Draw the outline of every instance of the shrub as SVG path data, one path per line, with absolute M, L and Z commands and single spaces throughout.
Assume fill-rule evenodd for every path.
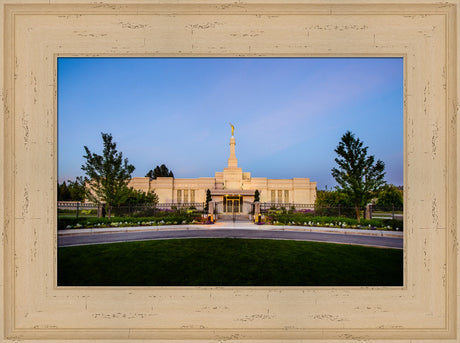
M 112 225 L 110 223 L 121 223 L 120 226 L 142 225 L 138 223 L 143 223 L 143 225 L 151 225 L 156 222 L 165 222 L 174 223 L 191 222 L 200 218 L 200 216 L 195 213 L 175 212 L 159 211 L 157 216 L 153 217 L 113 217 L 109 220 L 108 218 L 98 218 L 94 217 L 82 218 L 58 218 L 58 230 L 65 229 L 69 226 L 74 228 L 78 222 L 83 227 L 93 227 L 98 225 L 103 227 Z M 146 222 L 149 224 L 144 224 Z
M 292 223 L 310 223 L 314 226 L 320 225 L 321 226 L 334 226 L 339 227 L 344 225 L 348 227 L 353 226 L 370 227 L 384 228 L 388 226 L 393 230 L 399 227 L 399 230 L 403 230 L 403 220 L 382 219 L 362 220 L 359 225 L 357 219 L 353 218 L 329 216 L 317 216 L 307 213 L 296 212 L 291 214 L 287 213 L 276 213 L 272 212 L 267 218 L 267 221 L 274 223 L 278 223 L 286 225 L 292 225 Z
M 81 214 L 86 215 L 95 215 L 97 214 L 97 210 L 95 209 L 91 209 L 87 210 L 81 210 Z

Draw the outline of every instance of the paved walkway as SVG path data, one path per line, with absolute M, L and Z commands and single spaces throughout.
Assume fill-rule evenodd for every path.
M 113 228 L 77 229 L 58 231 L 58 247 L 119 242 L 164 239 L 191 238 L 245 238 L 268 239 L 280 239 L 328 242 L 403 249 L 403 232 L 333 228 L 327 228 L 296 226 L 258 225 L 246 221 L 242 222 L 218 222 L 212 225 L 171 225 Z

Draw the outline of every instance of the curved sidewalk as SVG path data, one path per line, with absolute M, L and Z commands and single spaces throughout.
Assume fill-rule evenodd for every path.
M 217 223 L 208 225 L 200 224 L 170 225 L 152 226 L 117 227 L 101 228 L 71 229 L 58 230 L 58 236 L 79 234 L 100 233 L 131 232 L 148 231 L 164 231 L 189 230 L 241 229 L 250 230 L 262 230 L 285 231 L 318 232 L 342 234 L 361 235 L 387 237 L 403 238 L 404 234 L 402 231 L 393 231 L 345 228 L 304 226 L 284 225 L 259 225 L 249 222 L 215 222 Z
M 210 225 L 175 225 L 111 228 L 64 230 L 58 231 L 58 247 L 70 246 L 146 240 L 189 238 L 243 238 L 266 239 L 281 239 L 326 242 L 350 244 L 401 249 L 403 248 L 403 232 L 370 230 L 290 226 L 266 225 L 257 225 L 246 222 L 222 222 Z

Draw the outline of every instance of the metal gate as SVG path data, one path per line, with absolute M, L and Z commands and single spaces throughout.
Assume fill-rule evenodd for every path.
M 214 210 L 213 214 L 215 218 L 226 218 L 231 219 L 235 221 L 239 218 L 249 219 L 249 215 L 254 213 L 254 202 L 243 201 L 240 205 L 237 212 L 233 206 L 231 212 L 230 212 L 227 205 L 223 200 L 215 202 Z

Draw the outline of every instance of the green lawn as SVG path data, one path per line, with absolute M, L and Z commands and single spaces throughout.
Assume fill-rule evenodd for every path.
M 403 251 L 399 250 L 326 243 L 276 240 L 234 239 L 229 238 L 217 239 L 202 238 L 204 239 L 179 239 L 118 243 L 58 248 L 58 286 L 65 286 L 403 286 Z

